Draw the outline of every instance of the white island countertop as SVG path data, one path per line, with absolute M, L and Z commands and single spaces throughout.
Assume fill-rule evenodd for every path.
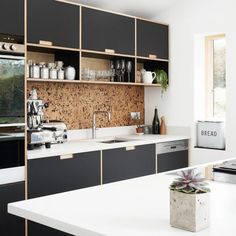
M 174 177 L 166 174 L 158 174 L 124 181 L 68 192 L 9 204 L 8 211 L 13 214 L 65 232 L 77 236 L 194 236 L 236 236 L 236 227 L 235 223 L 236 217 L 236 185 L 213 182 L 210 183 L 211 190 L 210 197 L 210 228 L 196 233 L 185 231 L 171 227 L 169 223 L 169 191 L 168 186 Z
M 187 136 L 165 135 L 123 135 L 121 136 L 116 136 L 106 137 L 94 139 L 89 139 L 68 141 L 62 144 L 52 144 L 51 148 L 47 149 L 43 146 L 39 149 L 31 150 L 27 152 L 28 159 L 34 159 L 62 155 L 78 153 L 97 151 L 104 150 L 133 146 L 152 144 L 164 142 L 168 142 L 180 140 L 185 140 L 190 138 Z M 100 143 L 103 141 L 114 139 L 121 139 L 128 140 L 127 142 L 113 143 L 112 144 Z

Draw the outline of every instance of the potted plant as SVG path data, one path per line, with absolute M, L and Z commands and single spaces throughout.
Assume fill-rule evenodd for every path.
M 136 113 L 134 117 L 133 118 L 134 122 L 135 122 L 137 127 L 136 128 L 136 133 L 139 134 L 143 134 L 143 128 L 140 124 L 140 117 L 139 113 Z
M 161 92 L 163 96 L 163 93 L 167 90 L 169 83 L 169 81 L 167 73 L 163 70 L 161 70 L 157 69 L 156 71 L 155 69 L 156 77 L 153 81 L 153 84 L 160 84 L 162 88 Z
M 171 226 L 189 231 L 196 232 L 206 228 L 209 226 L 209 195 L 210 189 L 206 186 L 208 185 L 201 176 L 201 173 L 196 173 L 196 169 L 192 169 L 179 172 L 179 178 L 176 178 L 170 186 L 170 222 Z

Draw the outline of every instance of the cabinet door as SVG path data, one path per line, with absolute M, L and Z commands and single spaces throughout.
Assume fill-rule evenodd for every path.
M 38 44 L 40 40 L 46 41 L 50 41 L 54 46 L 58 46 L 74 48 L 79 48 L 79 6 L 74 5 L 55 1 L 53 0 L 28 0 L 28 43 L 36 43 Z
M 188 151 L 186 150 L 182 151 L 174 152 L 169 153 L 161 154 L 157 156 L 157 165 L 158 173 L 166 171 L 168 171 L 183 168 L 188 167 Z
M 0 23 L 1 21 L 0 28 L 0 34 L 6 34 L 20 36 L 24 36 L 24 0 L 1 0 L 0 3 Z
M 70 234 L 65 233 L 61 231 L 59 231 L 55 229 L 42 225 L 34 222 L 28 221 L 28 235 L 31 236 L 69 236 Z
M 28 161 L 28 197 L 31 198 L 52 194 L 93 186 L 100 184 L 100 152 L 91 152 L 78 154 L 74 154 L 72 159 L 62 159 L 58 156 L 31 160 Z
M 154 55 L 158 58 L 163 59 L 168 59 L 168 54 L 169 48 L 168 50 L 169 45 L 168 40 L 169 42 L 168 35 L 168 27 L 169 26 L 138 19 L 137 22 L 137 55 L 140 56 L 145 57 L 149 57 L 149 55 Z
M 143 176 L 153 174 L 155 173 L 155 144 L 149 145 L 137 146 L 133 149 L 129 149 L 123 148 L 107 150 L 103 151 L 103 182 L 106 183 L 123 180 Z
M 135 20 L 132 18 L 119 15 L 102 11 L 97 10 L 83 7 L 82 10 L 82 48 L 84 49 L 104 52 L 106 49 L 110 49 L 115 50 L 115 53 L 119 53 L 123 54 L 134 55 L 135 53 Z
M 24 226 L 24 219 L 15 216 L 8 213 L 7 211 L 7 207 L 8 203 L 24 200 L 25 198 L 24 186 L 24 182 L 18 182 L 20 183 L 16 183 L 4 185 L 0 186 L 0 235 L 13 236 L 17 235 L 18 236 L 24 236 L 24 231 L 25 233 Z

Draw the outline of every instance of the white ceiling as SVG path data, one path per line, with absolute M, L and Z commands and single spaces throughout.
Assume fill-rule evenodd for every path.
M 71 2 L 75 2 L 83 4 L 100 8 L 104 9 L 121 13 L 129 14 L 130 15 L 137 16 L 149 19 L 152 19 L 156 17 L 160 11 L 162 11 L 170 7 L 175 4 L 178 0 L 70 0 Z

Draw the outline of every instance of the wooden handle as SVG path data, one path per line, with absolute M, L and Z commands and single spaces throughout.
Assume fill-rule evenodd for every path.
M 149 58 L 154 59 L 158 58 L 157 57 L 157 55 L 153 54 L 149 54 Z
M 73 154 L 64 154 L 66 155 L 61 155 L 60 158 L 60 160 L 72 159 L 74 157 Z
M 111 53 L 114 54 L 115 52 L 115 50 L 113 49 L 105 49 L 106 54 L 107 53 Z
M 127 148 L 126 146 L 126 151 L 131 151 L 136 149 L 135 146 L 128 146 Z
M 40 40 L 39 43 L 40 45 L 51 46 L 54 44 L 50 41 Z

